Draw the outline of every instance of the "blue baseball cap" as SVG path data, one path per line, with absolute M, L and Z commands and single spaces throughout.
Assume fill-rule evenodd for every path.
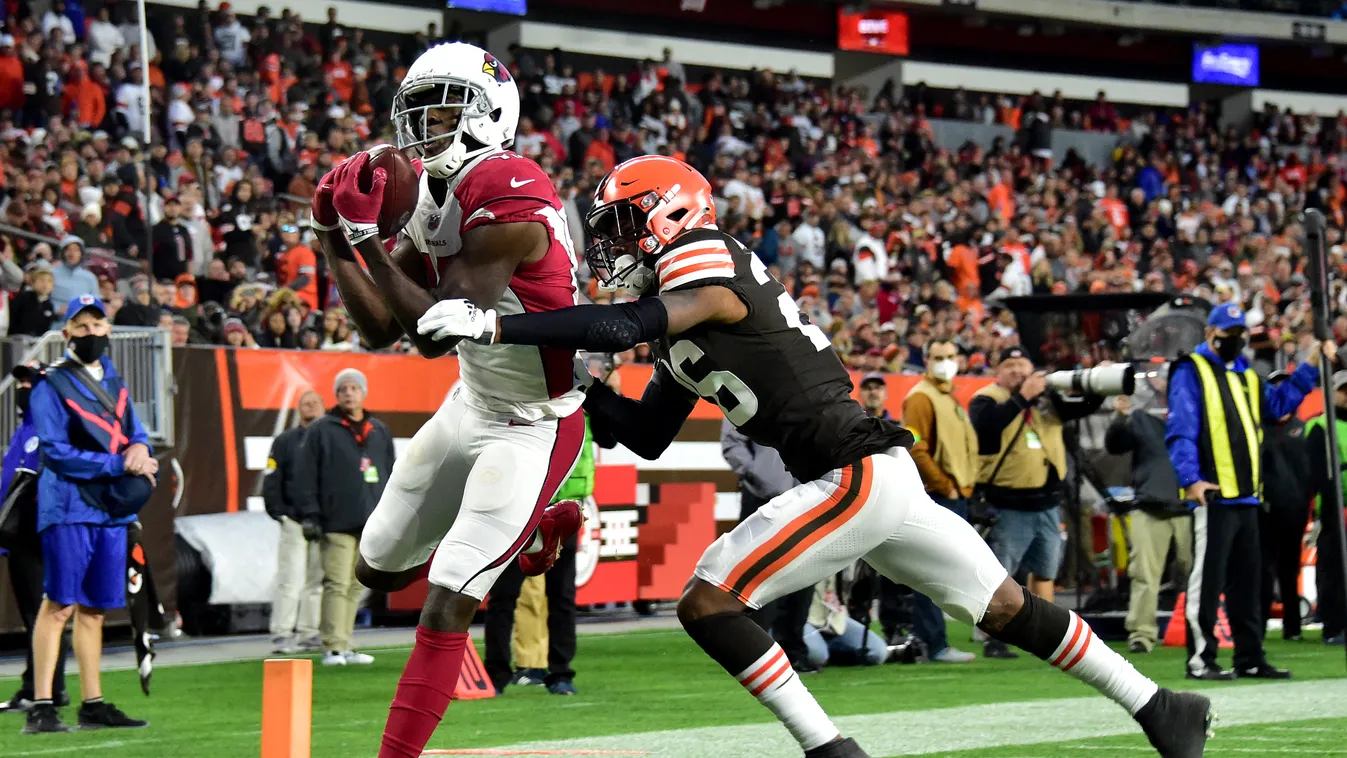
M 1208 326 L 1218 329 L 1247 328 L 1247 320 L 1245 312 L 1234 303 L 1224 303 L 1215 307 L 1209 315 Z
M 65 314 L 66 321 L 68 322 L 81 312 L 88 310 L 96 310 L 101 317 L 106 317 L 106 310 L 104 304 L 101 299 L 94 295 L 90 294 L 83 294 L 72 298 L 66 309 Z

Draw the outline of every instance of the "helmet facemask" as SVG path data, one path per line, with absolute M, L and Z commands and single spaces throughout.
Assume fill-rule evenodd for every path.
M 657 253 L 662 246 L 647 227 L 647 214 L 658 203 L 658 195 L 651 193 L 596 206 L 584 219 L 584 230 L 594 241 L 586 251 L 586 260 L 600 287 L 606 290 L 628 289 L 639 296 L 654 282 L 654 270 L 644 262 L 646 257 Z
M 425 82 L 401 87 L 394 98 L 393 118 L 399 148 L 414 151 L 430 175 L 446 178 L 459 169 L 469 158 L 498 146 L 484 145 L 467 130 L 471 119 L 491 117 L 488 98 L 480 87 L 458 77 L 436 77 Z M 446 119 L 432 119 L 433 111 L 450 111 L 457 114 L 456 122 L 446 128 L 441 125 Z

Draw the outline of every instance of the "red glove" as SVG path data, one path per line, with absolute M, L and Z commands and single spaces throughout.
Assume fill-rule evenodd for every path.
M 314 231 L 321 232 L 331 231 L 339 225 L 340 221 L 338 214 L 333 205 L 333 195 L 335 180 L 339 167 L 335 167 L 320 180 L 311 202 L 311 227 Z
M 343 163 L 337 176 L 333 196 L 333 204 L 352 246 L 378 234 L 378 221 L 387 174 L 384 168 L 373 169 L 371 187 L 367 193 L 358 187 L 359 174 L 369 159 L 368 153 L 362 152 Z

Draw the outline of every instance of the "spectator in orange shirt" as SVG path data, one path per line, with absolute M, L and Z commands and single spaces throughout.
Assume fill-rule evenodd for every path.
M 15 111 L 22 109 L 25 100 L 24 89 L 24 71 L 22 62 L 16 54 L 13 36 L 3 33 L 0 37 L 0 108 Z
M 287 190 L 289 194 L 304 198 L 311 198 L 316 190 L 316 166 L 313 160 L 299 161 L 299 172 L 292 178 Z
M 293 216 L 288 213 L 282 216 L 280 224 L 280 235 L 283 247 L 278 275 L 281 286 L 291 288 L 310 309 L 317 309 L 318 303 L 317 262 L 315 254 L 311 248 L 301 244 L 299 228 Z
M 963 295 L 969 292 L 971 285 L 974 296 L 980 293 L 981 282 L 978 267 L 978 252 L 964 241 L 952 246 L 945 260 L 951 271 L 951 283 L 957 292 Z
M 65 87 L 63 98 L 63 110 L 66 116 L 75 118 L 81 126 L 92 129 L 102 124 L 106 115 L 106 93 L 103 88 L 89 78 L 85 66 L 77 65 L 72 68 L 69 79 Z
M 349 103 L 353 92 L 354 83 L 350 64 L 343 60 L 335 50 L 329 57 L 328 62 L 324 64 L 323 70 L 328 79 L 332 90 L 342 102 Z
M 611 171 L 615 164 L 615 152 L 610 140 L 610 134 L 608 128 L 601 128 L 594 139 L 590 142 L 584 153 L 584 161 L 597 160 L 602 164 L 605 173 Z
M 987 192 L 987 201 L 993 213 L 998 216 L 1004 221 L 1008 222 L 1014 218 L 1014 202 L 1012 186 L 1013 176 L 1009 171 L 1002 171 L 1000 181 Z
M 1127 206 L 1118 196 L 1118 185 L 1109 183 L 1105 191 L 1105 196 L 1098 202 L 1098 207 L 1104 211 L 1110 225 L 1116 234 L 1121 235 L 1123 230 L 1129 226 L 1130 215 Z

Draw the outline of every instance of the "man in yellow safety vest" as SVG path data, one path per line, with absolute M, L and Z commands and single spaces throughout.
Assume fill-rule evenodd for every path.
M 1262 642 L 1263 623 L 1260 602 L 1262 568 L 1257 516 L 1263 499 L 1260 453 L 1263 417 L 1280 418 L 1293 412 L 1318 383 L 1321 351 L 1331 362 L 1337 351 L 1333 342 L 1313 346 L 1309 361 L 1274 388 L 1261 381 L 1245 356 L 1247 328 L 1245 312 L 1232 302 L 1217 305 L 1209 316 L 1205 342 L 1173 363 L 1169 380 L 1169 411 L 1166 441 L 1179 484 L 1194 513 L 1193 565 L 1188 581 L 1185 617 L 1188 629 L 1187 678 L 1220 681 L 1236 678 L 1287 679 L 1291 673 L 1268 664 Z M 1218 668 L 1215 629 L 1222 591 L 1235 647 L 1233 671 Z

